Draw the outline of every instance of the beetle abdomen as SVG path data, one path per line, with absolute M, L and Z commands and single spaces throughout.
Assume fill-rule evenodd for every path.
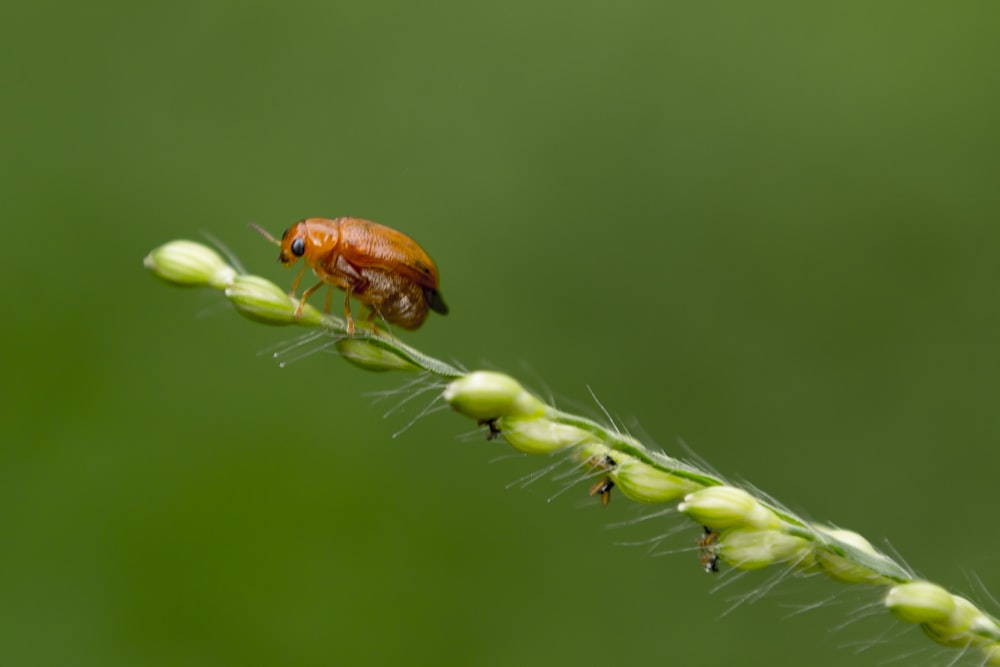
M 396 325 L 409 330 L 415 329 L 422 325 L 428 314 L 428 301 L 423 288 L 407 277 L 393 272 L 371 267 L 361 268 L 361 275 L 369 282 L 361 294 L 355 292 L 355 296 L 370 307 L 390 325 Z

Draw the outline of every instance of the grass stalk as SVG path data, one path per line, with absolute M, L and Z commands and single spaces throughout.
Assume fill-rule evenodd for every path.
M 530 454 L 549 454 L 563 450 L 601 479 L 590 491 L 607 503 L 614 488 L 636 503 L 674 503 L 678 510 L 704 529 L 699 543 L 701 564 L 708 572 L 717 570 L 721 562 L 731 568 L 750 570 L 776 565 L 807 573 L 821 573 L 840 583 L 883 587 L 885 608 L 902 622 L 919 625 L 928 637 L 941 645 L 978 653 L 979 665 L 1000 665 L 1000 621 L 968 600 L 913 575 L 905 566 L 873 547 L 869 541 L 855 532 L 807 521 L 753 490 L 734 487 L 708 470 L 648 448 L 633 437 L 585 417 L 559 410 L 524 389 L 513 377 L 489 371 L 465 371 L 406 344 L 385 332 L 358 330 L 349 338 L 345 320 L 306 305 L 298 317 L 294 314 L 299 302 L 265 278 L 238 272 L 209 247 L 189 241 L 173 241 L 152 251 L 143 261 L 146 267 L 169 284 L 221 290 L 240 313 L 255 322 L 320 329 L 335 338 L 338 351 L 350 362 L 367 370 L 425 373 L 450 381 L 442 396 L 455 410 L 487 428 L 487 438 L 503 437 L 511 446 Z

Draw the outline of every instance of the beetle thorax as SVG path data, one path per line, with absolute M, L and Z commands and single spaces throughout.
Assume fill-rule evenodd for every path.
M 340 226 L 338 221 L 319 218 L 303 220 L 300 224 L 306 238 L 306 256 L 316 258 L 327 255 L 336 250 L 340 239 Z

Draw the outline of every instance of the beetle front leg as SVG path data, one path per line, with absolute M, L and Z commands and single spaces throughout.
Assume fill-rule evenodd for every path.
M 298 305 L 293 316 L 297 319 L 300 318 L 307 299 L 321 287 L 325 284 L 322 280 L 303 292 Z
M 290 297 L 294 298 L 299 285 L 308 267 L 304 265 L 297 275 L 293 281 L 291 289 L 289 293 Z M 301 311 L 301 305 L 300 308 Z

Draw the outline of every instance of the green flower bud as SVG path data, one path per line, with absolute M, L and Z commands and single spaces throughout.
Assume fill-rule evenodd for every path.
M 988 645 L 981 648 L 985 660 L 984 665 L 1000 665 L 1000 643 L 994 643 L 989 645 Z
M 278 325 L 301 324 L 307 326 L 319 326 L 324 322 L 321 312 L 306 303 L 300 317 L 296 318 L 295 313 L 299 302 L 291 297 L 277 285 L 259 276 L 247 275 L 237 275 L 225 292 L 227 297 L 241 314 L 251 320 L 267 324 Z
M 179 286 L 208 287 L 220 289 L 231 284 L 237 275 L 236 270 L 227 264 L 217 252 L 202 244 L 185 240 L 176 240 L 163 245 L 150 252 L 143 260 L 144 266 L 164 281 Z
M 616 452 L 612 457 L 616 463 L 609 475 L 625 496 L 637 502 L 654 503 L 669 502 L 700 489 L 701 485 L 697 483 L 660 470 L 633 457 Z
M 804 538 L 786 534 L 777 530 L 746 528 L 739 528 L 722 532 L 717 542 L 719 557 L 733 567 L 746 570 L 760 569 L 778 562 L 797 564 L 810 558 L 813 551 L 812 544 Z
M 554 422 L 545 417 L 505 417 L 500 420 L 499 425 L 505 440 L 515 448 L 529 454 L 549 454 L 571 446 L 577 446 L 594 438 L 591 434 L 579 428 Z
M 489 419 L 518 416 L 518 417 L 541 416 L 545 413 L 545 404 L 528 392 L 514 379 L 504 374 L 488 371 L 475 371 L 451 382 L 444 391 L 443 396 L 453 409 L 473 419 Z
M 947 618 L 941 621 L 931 621 L 921 625 L 926 635 L 935 641 L 943 645 L 956 648 L 995 642 L 1000 635 L 1000 630 L 994 621 L 987 616 L 971 602 L 962 596 L 950 595 L 954 603 L 954 608 Z
M 879 584 L 888 582 L 883 576 L 864 566 L 859 564 L 848 558 L 831 553 L 824 549 L 818 549 L 816 556 L 816 560 L 821 569 L 832 579 L 849 584 L 860 583 Z M 864 537 L 854 531 L 818 526 L 814 526 L 817 530 L 833 538 L 858 550 L 880 559 L 884 558 Z
M 951 615 L 955 608 L 955 602 L 952 595 L 942 587 L 925 581 L 917 581 L 897 585 L 891 588 L 885 598 L 884 603 L 890 612 L 900 620 L 904 622 L 918 624 L 943 621 Z
M 346 360 L 364 369 L 372 371 L 419 370 L 415 365 L 392 352 L 379 347 L 364 339 L 355 337 L 356 338 L 344 338 L 336 342 L 335 347 Z
M 780 518 L 744 490 L 728 486 L 714 486 L 701 489 L 689 494 L 679 506 L 678 510 L 686 514 L 694 521 L 717 531 L 735 527 L 749 527 L 761 529 L 776 529 L 782 526 Z

